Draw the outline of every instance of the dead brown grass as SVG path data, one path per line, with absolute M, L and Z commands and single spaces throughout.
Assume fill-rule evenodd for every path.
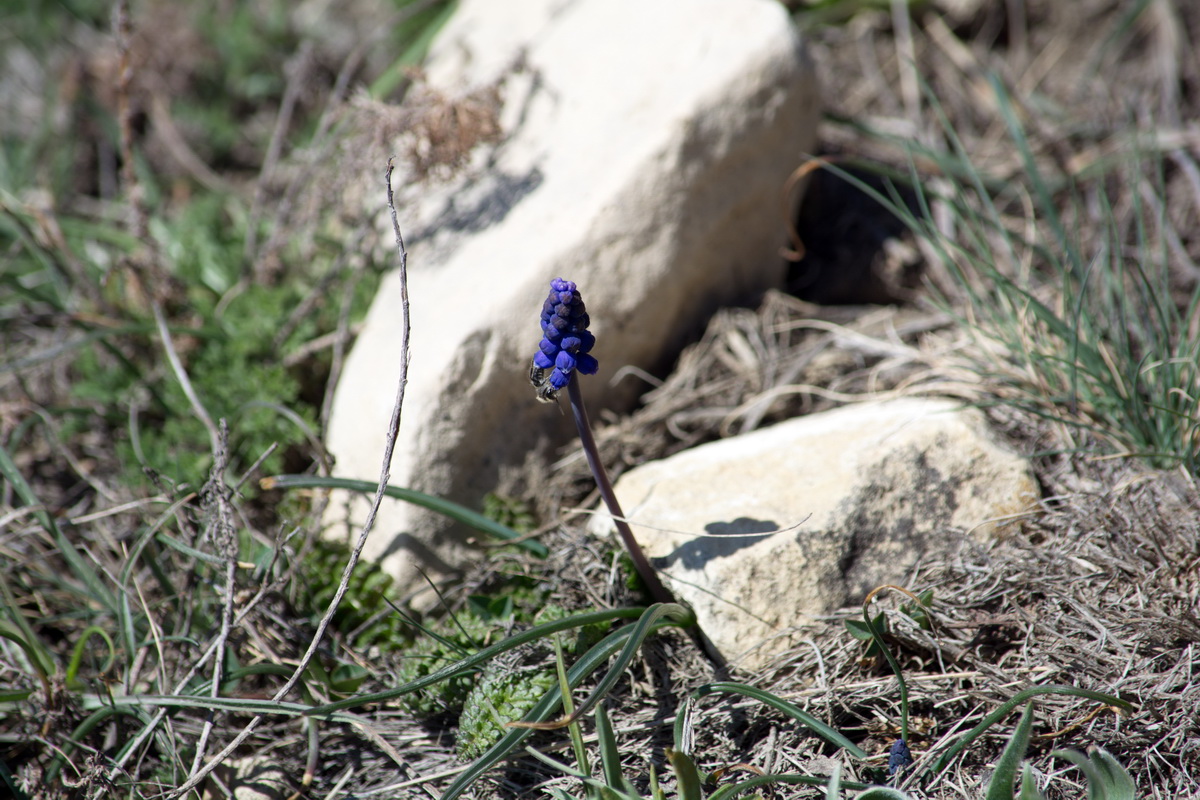
M 935 590 L 936 632 L 924 633 L 891 612 L 893 637 L 923 729 L 913 748 L 920 759 L 1027 685 L 1061 682 L 1117 694 L 1138 706 L 1126 719 L 1073 700 L 1044 699 L 1037 708 L 1032 756 L 1039 771 L 1061 771 L 1046 757 L 1053 747 L 1109 748 L 1133 774 L 1143 798 L 1200 797 L 1200 497 L 1192 475 L 1149 471 L 1138 462 L 1070 457 L 1062 429 L 1000 405 L 991 418 L 1035 462 L 1045 497 L 1018 537 L 919 566 L 906 585 Z M 1041 160 L 1067 176 L 1100 166 L 1136 120 L 1162 142 L 1169 217 L 1177 234 L 1178 286 L 1184 291 L 1200 277 L 1200 167 L 1200 63 L 1191 57 L 1200 38 L 1200 6 L 1157 0 L 1131 25 L 1121 24 L 1131 2 L 1019 0 L 1007 3 L 932 3 L 905 29 L 884 12 L 867 12 L 810 36 L 834 120 L 822 129 L 822 146 L 833 153 L 904 164 L 900 152 L 845 119 L 938 145 L 943 134 L 919 88 L 924 79 L 979 166 L 1002 178 L 1020 171 L 983 76 L 994 70 L 1013 88 Z M 921 391 L 985 402 L 994 389 L 977 380 L 978 346 L 947 316 L 929 309 L 915 283 L 894 276 L 912 267 L 914 244 L 892 236 L 887 252 L 867 254 L 864 263 L 903 306 L 818 306 L 773 293 L 757 308 L 723 310 L 636 413 L 607 419 L 597 438 L 614 473 L 690 446 L 862 398 Z M 197 497 L 165 485 L 157 496 L 134 496 L 112 480 L 112 444 L 93 434 L 63 441 L 42 405 L 66 392 L 67 375 L 51 361 L 28 374 L 0 408 L 0 431 L 8 439 L 30 412 L 43 421 L 17 455 L 17 466 L 106 574 L 120 575 L 132 532 L 155 524 L 175 502 L 180 535 L 201 542 L 215 524 Z M 435 795 L 457 773 L 451 720 L 416 720 L 389 706 L 365 711 L 370 730 L 324 725 L 314 766 L 306 731 L 294 721 L 270 723 L 257 729 L 243 752 L 278 763 L 294 778 L 314 769 L 311 796 L 330 796 L 336 787 L 365 796 Z M 806 643 L 759 674 L 733 676 L 792 700 L 881 753 L 895 736 L 896 682 L 841 626 L 860 609 L 846 608 L 805 631 Z M 450 602 L 513 573 L 547 579 L 564 605 L 600 607 L 629 602 L 609 549 L 581 535 L 582 523 L 568 510 L 592 505 L 589 476 L 578 452 L 552 463 L 534 458 L 504 488 L 538 505 L 554 555 L 544 564 L 504 553 L 482 565 Z M 679 698 L 690 688 L 719 676 L 686 637 L 669 633 L 645 649 L 609 705 L 631 777 L 661 760 Z M 830 755 L 812 736 L 752 703 L 708 701 L 694 709 L 697 759 L 704 768 L 746 763 L 761 769 L 829 774 Z M 30 613 L 48 618 L 80 600 L 59 587 L 60 555 L 32 518 L 5 496 L 0 541 L 4 578 Z M 311 622 L 294 614 L 303 590 L 287 569 L 237 599 L 244 616 L 234 628 L 244 661 L 293 663 L 311 637 Z M 427 98 L 430 115 L 415 133 L 414 152 L 432 172 L 457 168 L 471 145 L 495 141 L 492 93 L 461 99 Z M 3 739 L 8 754 L 36 784 L 44 760 L 86 716 L 60 686 Z M 278 190 L 277 231 L 296 231 L 320 216 L 298 198 L 327 149 L 264 171 L 259 188 Z M 183 577 L 184 619 L 155 609 L 155 577 L 144 567 L 129 578 L 162 637 L 188 630 L 201 588 L 186 558 L 163 550 L 158 566 Z M 979 797 L 1010 727 L 1000 726 L 921 797 Z M 519 759 L 484 782 L 479 796 L 538 796 L 547 777 Z M 195 650 L 168 648 L 133 665 L 121 679 L 134 688 L 146 669 L 169 685 L 193 668 Z M 102 759 L 72 756 L 80 771 L 44 797 L 102 796 L 106 789 Z M 13 321 L 9 339 L 35 356 L 64 341 L 69 321 L 54 329 Z M 286 535 L 266 508 L 249 509 L 239 523 L 262 545 L 282 551 Z M 369 652 L 348 654 L 371 673 L 364 690 L 391 687 L 399 659 Z M 210 181 L 167 136 L 159 156 L 177 172 Z M 197 714 L 170 717 L 165 736 L 195 742 L 204 722 Z M 1076 771 L 1056 775 L 1051 797 L 1080 796 Z M 227 741 L 248 717 L 230 713 L 215 737 Z M 272 681 L 260 676 L 238 687 L 247 696 L 271 692 Z M 169 778 L 163 765 L 142 765 L 148 788 Z M 536 741 L 551 751 L 566 738 L 548 733 Z M 1113 186 L 1118 206 L 1139 187 Z M 258 250 L 265 263 L 279 243 L 271 239 Z M 288 545 L 303 554 L 313 530 Z M 951 295 L 945 274 L 925 277 Z M 111 737 L 131 736 L 133 724 L 113 727 Z M 57 624 L 66 637 L 80 633 L 69 620 Z

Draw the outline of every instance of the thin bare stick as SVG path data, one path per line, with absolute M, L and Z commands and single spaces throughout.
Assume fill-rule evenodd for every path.
M 225 662 L 224 651 L 232 626 L 237 558 L 237 544 L 233 527 L 230 491 L 225 482 L 225 475 L 228 465 L 228 428 L 226 420 L 221 418 L 218 447 L 213 451 L 214 460 L 205 492 L 211 515 L 209 525 L 217 551 L 225 561 L 224 599 L 220 631 L 217 640 L 217 656 L 213 661 L 210 697 L 217 698 L 220 692 L 222 670 Z M 208 739 L 211 734 L 216 712 L 212 708 L 206 715 L 197 745 L 191 771 L 197 770 L 203 760 Z
M 390 467 L 398 432 L 408 375 L 410 327 L 409 302 L 407 283 L 407 254 L 397 217 L 392 188 L 393 159 L 389 159 L 385 175 L 387 201 L 400 260 L 399 271 L 402 307 L 402 330 L 400 360 L 400 375 L 396 397 L 387 433 L 379 483 L 370 509 L 344 570 L 337 590 L 320 622 L 308 648 L 288 681 L 275 693 L 273 700 L 278 701 L 293 689 L 307 669 L 348 587 L 350 578 L 372 529 L 390 478 Z M 256 715 L 224 749 L 198 770 L 194 770 L 187 780 L 171 796 L 175 798 L 182 797 L 193 789 L 218 765 L 247 739 L 264 717 Z

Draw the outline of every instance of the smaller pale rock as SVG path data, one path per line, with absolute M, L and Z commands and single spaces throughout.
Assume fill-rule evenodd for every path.
M 750 670 L 762 666 L 794 644 L 795 627 L 848 603 L 860 602 L 877 585 L 902 582 L 918 560 L 952 549 L 966 534 L 983 541 L 1037 501 L 1038 489 L 1028 463 L 993 440 L 982 413 L 945 400 L 908 399 L 850 406 L 785 422 L 753 433 L 708 444 L 632 470 L 618 481 L 616 491 L 637 539 L 676 596 L 694 606 L 702 629 L 726 658 Z M 611 519 L 602 515 L 593 522 L 594 533 L 610 531 Z

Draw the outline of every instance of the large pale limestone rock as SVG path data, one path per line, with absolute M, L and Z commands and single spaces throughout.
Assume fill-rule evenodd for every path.
M 428 70 L 430 86 L 449 94 L 488 83 L 523 55 L 521 70 L 506 73 L 500 144 L 482 149 L 464 176 L 442 187 L 397 182 L 401 220 L 409 235 L 412 361 L 391 482 L 477 506 L 503 465 L 518 463 L 536 445 L 561 441 L 572 433 L 567 416 L 535 401 L 527 371 L 540 334 L 537 318 L 551 278 L 577 280 L 591 314 L 601 369 L 585 388 L 594 408 L 629 406 L 638 388 L 631 380 L 608 386 L 620 367 L 662 368 L 716 306 L 782 283 L 781 186 L 814 140 L 818 105 L 813 73 L 784 8 L 772 0 L 579 0 L 574 2 L 465 0 L 435 44 Z M 327 442 L 341 476 L 376 480 L 398 372 L 401 323 L 399 285 L 393 276 L 379 291 L 338 386 Z M 444 519 L 387 499 L 366 552 L 408 587 L 421 588 L 418 565 L 434 578 L 449 576 L 473 556 L 463 531 L 448 528 Z M 366 501 L 353 499 L 350 517 L 357 524 L 365 517 Z
M 842 605 L 861 601 L 875 585 L 901 582 L 918 560 L 956 546 L 965 534 L 982 540 L 1037 501 L 1038 488 L 1028 463 L 992 440 L 982 413 L 945 400 L 908 399 L 850 406 L 797 419 L 693 449 L 627 472 L 615 487 L 634 534 L 675 595 L 695 607 L 701 627 L 728 660 L 755 669 L 794 644 L 791 628 Z M 611 517 L 600 515 L 591 526 L 598 533 L 611 529 Z

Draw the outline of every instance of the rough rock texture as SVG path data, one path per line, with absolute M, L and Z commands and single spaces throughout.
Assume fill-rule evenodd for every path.
M 945 400 L 906 399 L 849 406 L 788 421 L 753 433 L 708 444 L 632 470 L 621 477 L 615 489 L 637 539 L 676 596 L 695 606 L 702 629 L 728 660 L 755 669 L 793 644 L 787 629 L 840 606 L 861 600 L 876 585 L 901 582 L 920 557 L 956 546 L 966 534 L 978 540 L 994 535 L 1002 521 L 1029 508 L 1038 498 L 1038 487 L 1026 461 L 999 446 L 990 436 L 982 413 Z M 603 514 L 592 523 L 595 533 L 611 529 L 611 519 Z
M 538 313 L 552 277 L 577 281 L 591 314 L 601 372 L 586 387 L 592 408 L 629 406 L 639 387 L 631 380 L 608 386 L 620 367 L 662 368 L 716 306 L 781 284 L 782 185 L 814 140 L 818 108 L 816 86 L 801 43 L 783 8 L 771 0 L 579 0 L 575 2 L 466 0 L 439 36 L 428 69 L 430 86 L 449 95 L 504 78 L 501 142 L 478 150 L 465 173 L 445 186 L 415 185 L 398 178 L 400 216 L 409 238 L 412 362 L 391 481 L 478 507 L 503 465 L 519 463 L 533 447 L 566 439 L 572 426 L 553 406 L 539 405 L 528 382 L 529 364 L 539 338 Z M 328 442 L 340 476 L 376 480 L 398 372 L 401 323 L 399 285 L 394 277 L 383 284 L 343 372 L 333 409 Z M 453 573 L 472 556 L 464 535 L 436 516 L 388 499 L 366 551 L 409 588 L 421 588 L 417 562 L 435 579 Z M 366 502 L 355 497 L 350 518 L 358 524 L 365 516 Z M 344 518 L 342 504 L 333 504 L 337 522 Z

